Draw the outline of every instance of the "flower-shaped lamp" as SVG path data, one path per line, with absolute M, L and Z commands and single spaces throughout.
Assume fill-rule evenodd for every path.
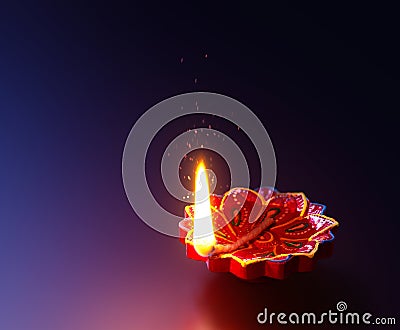
M 300 272 L 311 271 L 319 259 L 329 256 L 332 251 L 334 235 L 331 231 L 339 225 L 337 221 L 324 215 L 325 205 L 310 202 L 303 193 L 280 193 L 274 189 L 266 187 L 255 191 L 243 188 L 235 188 L 229 191 L 222 196 L 210 195 L 211 216 L 217 246 L 222 247 L 221 252 L 207 255 L 200 255 L 196 250 L 194 242 L 194 233 L 195 205 L 185 207 L 185 218 L 179 223 L 180 239 L 186 246 L 187 256 L 192 259 L 205 261 L 210 271 L 217 272 L 230 272 L 240 278 L 249 280 L 265 276 L 280 279 L 285 278 L 293 272 Z M 234 250 L 223 249 L 234 246 Z M 255 213 L 255 221 L 250 221 Z

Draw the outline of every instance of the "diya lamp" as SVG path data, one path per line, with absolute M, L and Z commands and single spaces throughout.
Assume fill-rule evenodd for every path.
M 229 272 L 244 280 L 250 280 L 265 276 L 282 280 L 292 273 L 311 271 L 319 259 L 330 256 L 332 252 L 334 236 L 333 232 L 339 224 L 335 219 L 323 215 L 326 206 L 321 204 L 310 202 L 302 192 L 279 193 L 275 188 L 265 187 L 261 188 L 256 191 L 245 188 L 233 188 L 221 196 L 210 194 L 205 165 L 201 162 L 196 169 L 195 205 L 185 206 L 185 217 L 179 224 L 180 241 L 186 245 L 186 253 L 189 258 L 206 262 L 208 269 L 213 272 Z

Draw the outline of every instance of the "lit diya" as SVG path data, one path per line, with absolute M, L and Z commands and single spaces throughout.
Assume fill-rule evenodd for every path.
M 224 196 L 210 195 L 205 165 L 201 162 L 196 171 L 196 181 L 195 204 L 185 207 L 185 219 L 179 223 L 180 239 L 186 246 L 186 255 L 192 259 L 206 261 L 209 270 L 215 272 L 230 272 L 240 278 L 249 280 L 265 276 L 280 279 L 286 278 L 290 273 L 311 271 L 319 259 L 330 256 L 332 252 L 334 236 L 332 232 L 338 225 L 338 221 L 324 215 L 325 205 L 310 202 L 303 193 L 280 193 L 275 189 L 266 187 L 255 191 L 244 188 L 234 188 L 224 194 Z

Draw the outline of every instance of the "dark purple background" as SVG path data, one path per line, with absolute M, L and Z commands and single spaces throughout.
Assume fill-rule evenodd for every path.
M 201 2 L 196 6 L 183 5 L 159 7 L 94 3 L 62 6 L 14 2 L 13 6 L 0 4 L 0 139 L 1 143 L 0 236 L 0 329 L 70 330 L 181 329 L 257 329 L 256 316 L 266 307 L 275 312 L 328 311 L 343 299 L 353 311 L 370 312 L 375 316 L 398 316 L 399 273 L 398 268 L 398 169 L 395 163 L 399 142 L 395 114 L 398 110 L 398 26 L 395 8 L 375 7 L 306 6 L 254 7 L 243 2 L 219 7 Z M 297 274 L 285 281 L 269 280 L 262 284 L 246 283 L 228 275 L 209 273 L 204 264 L 186 259 L 183 245 L 150 229 L 136 217 L 125 196 L 121 176 L 121 159 L 124 142 L 134 122 L 151 106 L 168 97 L 190 91 L 212 91 L 230 96 L 242 102 L 255 112 L 267 129 L 275 146 L 278 166 L 277 188 L 283 191 L 304 191 L 310 199 L 329 205 L 326 213 L 340 221 L 335 255 L 309 274 Z

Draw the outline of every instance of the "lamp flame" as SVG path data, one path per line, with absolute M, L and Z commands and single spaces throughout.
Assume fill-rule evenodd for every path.
M 213 229 L 212 217 L 210 201 L 209 185 L 205 165 L 201 161 L 196 170 L 195 193 L 194 220 L 194 225 L 193 242 L 195 250 L 200 256 L 206 257 L 213 251 L 216 241 Z

